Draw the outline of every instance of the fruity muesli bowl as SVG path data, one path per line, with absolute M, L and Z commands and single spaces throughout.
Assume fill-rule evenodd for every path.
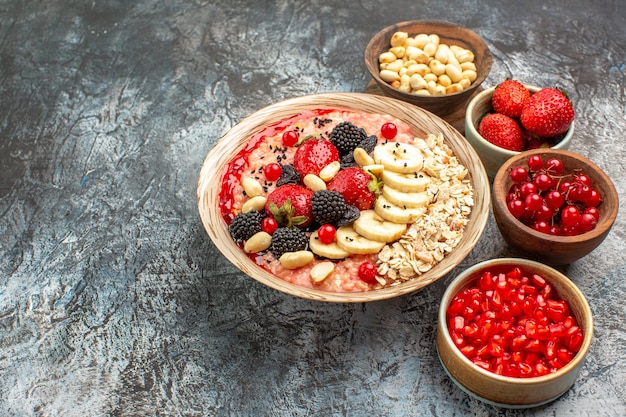
M 489 211 L 489 183 L 478 156 L 455 129 L 434 115 L 391 98 L 358 93 L 328 93 L 289 99 L 266 107 L 245 118 L 222 137 L 207 156 L 200 173 L 197 192 L 198 206 L 203 225 L 215 245 L 225 257 L 244 273 L 265 285 L 291 295 L 309 299 L 338 302 L 364 302 L 394 297 L 415 291 L 439 279 L 460 263 L 474 247 L 485 227 Z
M 593 322 L 591 310 L 583 294 L 570 279 L 553 268 L 535 261 L 513 258 L 502 258 L 481 262 L 460 273 L 448 286 L 442 298 L 439 312 L 437 332 L 437 350 L 445 371 L 462 390 L 484 402 L 507 408 L 526 408 L 538 406 L 554 400 L 565 393 L 576 381 L 592 342 Z
M 498 171 L 493 181 L 492 198 L 492 209 L 497 226 L 506 242 L 525 256 L 552 265 L 563 265 L 571 263 L 587 255 L 599 246 L 609 234 L 617 216 L 619 205 L 618 193 L 609 177 L 600 167 L 584 156 L 567 150 L 547 149 L 537 149 L 520 153 L 506 161 Z

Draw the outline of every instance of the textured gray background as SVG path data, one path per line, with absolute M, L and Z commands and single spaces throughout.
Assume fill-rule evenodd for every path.
M 527 412 L 499 409 L 469 398 L 447 378 L 438 361 L 434 344 L 437 306 L 447 283 L 463 268 L 485 259 L 516 254 L 506 247 L 491 218 L 481 240 L 462 265 L 440 281 L 416 293 L 388 301 L 357 305 L 324 304 L 296 299 L 264 287 L 239 272 L 220 255 L 202 228 L 196 207 L 195 188 L 202 161 L 218 138 L 242 118 L 265 105 L 290 97 L 319 92 L 363 91 L 370 80 L 361 57 L 370 36 L 387 24 L 414 18 L 444 19 L 470 27 L 483 36 L 494 54 L 494 65 L 485 87 L 510 77 L 541 86 L 555 85 L 569 90 L 578 114 L 572 150 L 591 157 L 613 177 L 622 201 L 626 201 L 625 137 L 626 125 L 626 3 L 621 1 L 423 1 L 314 1 L 0 0 L 0 379 L 0 416 L 166 416 L 239 415 L 452 416 L 471 415 L 626 416 L 626 274 L 623 206 L 614 229 L 601 247 L 585 258 L 563 269 L 588 297 L 595 317 L 595 340 L 576 385 L 555 403 Z

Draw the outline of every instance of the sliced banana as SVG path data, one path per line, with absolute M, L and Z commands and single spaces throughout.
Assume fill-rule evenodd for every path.
M 315 254 L 321 257 L 332 259 L 343 259 L 349 257 L 350 253 L 338 246 L 337 242 L 333 242 L 329 244 L 322 243 L 319 239 L 317 230 L 310 235 L 309 246 L 310 250 Z
M 385 197 L 381 195 L 377 199 L 374 206 L 374 210 L 383 218 L 394 223 L 410 224 L 415 222 L 426 212 L 427 206 L 411 208 L 403 208 L 389 202 Z
M 382 195 L 391 203 L 402 208 L 408 208 L 423 207 L 427 206 L 430 201 L 430 197 L 426 192 L 410 193 L 400 191 L 387 185 L 384 185 L 382 191 Z
M 383 181 L 383 183 L 403 192 L 420 192 L 424 191 L 432 179 L 423 172 L 399 173 L 388 170 L 384 170 L 381 177 Z
M 348 226 L 343 226 L 337 229 L 336 240 L 338 246 L 351 254 L 374 254 L 380 252 L 385 245 L 385 242 L 374 241 L 362 236 L 353 229 L 352 225 L 346 225 Z
M 420 149 L 414 145 L 396 142 L 384 142 L 376 146 L 373 153 L 373 157 L 376 164 L 382 164 L 386 170 L 402 173 L 410 173 L 420 171 L 423 167 L 423 157 Z
M 387 243 L 393 242 L 399 239 L 407 230 L 407 225 L 404 223 L 398 223 L 386 220 L 375 212 L 374 210 L 366 210 L 361 212 L 360 216 L 353 224 L 353 229 L 362 236 L 371 240 Z

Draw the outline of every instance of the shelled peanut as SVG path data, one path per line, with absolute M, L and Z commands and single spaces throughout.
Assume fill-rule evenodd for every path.
M 424 95 L 443 95 L 462 91 L 470 86 L 477 77 L 477 71 L 472 50 L 455 45 L 449 45 L 440 42 L 439 36 L 435 34 L 419 34 L 412 37 L 406 32 L 397 31 L 393 34 L 390 43 L 390 48 L 379 55 L 380 78 L 395 88 L 403 92 Z

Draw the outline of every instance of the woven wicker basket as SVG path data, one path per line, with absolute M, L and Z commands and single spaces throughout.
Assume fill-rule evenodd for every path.
M 241 271 L 263 284 L 288 294 L 307 299 L 334 302 L 365 302 L 391 298 L 413 292 L 443 277 L 463 260 L 474 247 L 485 228 L 490 208 L 490 185 L 484 168 L 478 156 L 462 135 L 450 125 L 435 115 L 396 99 L 361 93 L 326 93 L 293 98 L 266 107 L 248 116 L 227 132 L 207 155 L 200 172 L 197 191 L 198 206 L 201 219 L 208 234 L 219 251 Z M 423 138 L 429 133 L 443 132 L 445 141 L 453 150 L 461 162 L 468 168 L 475 193 L 475 205 L 461 241 L 456 248 L 428 272 L 401 284 L 373 291 L 357 293 L 337 293 L 302 287 L 282 280 L 253 263 L 231 239 L 226 225 L 219 212 L 218 205 L 221 178 L 225 166 L 243 147 L 248 139 L 268 126 L 299 113 L 320 108 L 338 108 L 380 114 L 389 114 L 402 120 L 414 128 L 412 133 Z

